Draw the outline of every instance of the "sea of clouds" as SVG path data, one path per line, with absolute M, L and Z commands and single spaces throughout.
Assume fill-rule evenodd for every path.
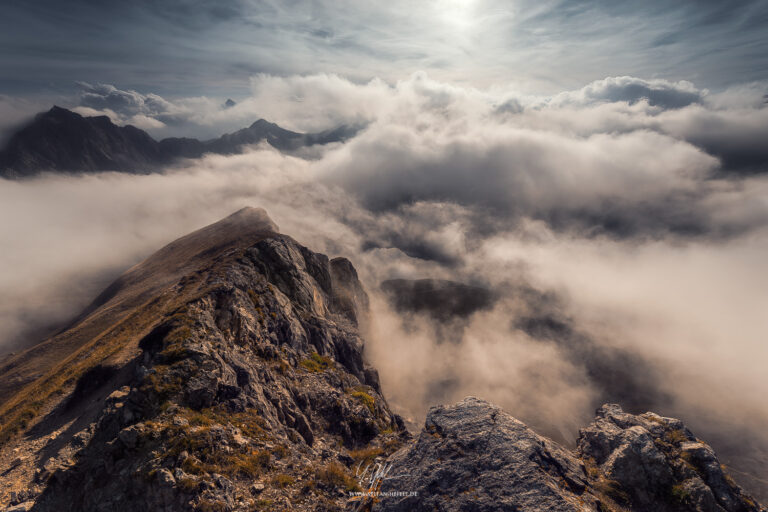
M 193 98 L 170 100 L 104 85 L 82 84 L 76 107 L 82 114 L 106 114 L 118 123 L 134 123 L 158 137 L 184 134 L 210 137 L 264 118 L 297 131 L 316 131 L 350 123 L 366 127 L 350 141 L 286 156 L 263 144 L 237 156 L 213 156 L 180 163 L 161 174 L 139 175 L 108 173 L 78 176 L 44 175 L 26 181 L 0 181 L 0 344 L 14 351 L 74 316 L 117 275 L 171 240 L 246 206 L 264 207 L 283 231 L 315 250 L 351 258 L 372 298 L 373 310 L 366 332 L 368 356 L 380 372 L 385 396 L 404 414 L 418 423 L 429 405 L 473 394 L 487 398 L 557 438 L 572 440 L 602 400 L 620 401 L 629 408 L 682 416 L 705 438 L 709 435 L 746 468 L 766 467 L 768 440 L 761 430 L 766 423 L 768 304 L 768 115 L 764 84 L 750 84 L 715 94 L 689 83 L 616 76 L 548 97 L 525 96 L 502 88 L 482 90 L 441 83 L 419 73 L 391 85 L 380 80 L 357 84 L 334 75 L 253 77 L 251 95 L 224 109 L 221 99 Z M 498 300 L 461 323 L 459 339 L 443 340 L 441 327 L 425 315 L 395 313 L 377 287 L 384 279 L 429 277 L 465 282 L 492 289 Z M 544 334 L 520 327 L 530 317 L 558 326 Z M 736 432 L 751 443 L 749 456 L 739 452 L 727 440 Z

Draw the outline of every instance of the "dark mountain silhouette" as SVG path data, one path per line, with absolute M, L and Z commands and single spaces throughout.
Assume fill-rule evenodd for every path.
M 311 134 L 298 133 L 284 129 L 273 123 L 260 119 L 248 127 L 212 140 L 204 141 L 191 138 L 167 138 L 158 142 L 145 132 L 131 125 L 117 126 L 106 116 L 86 117 L 55 105 L 51 110 L 39 114 L 28 124 L 12 135 L 6 146 L 0 153 L 0 176 L 8 178 L 21 178 L 34 175 L 44 171 L 69 172 L 88 172 L 114 171 L 136 173 L 151 173 L 181 158 L 198 158 L 207 153 L 234 154 L 241 152 L 244 146 L 265 141 L 280 151 L 295 151 L 306 146 L 343 141 L 355 134 L 359 128 L 345 126 L 332 130 Z

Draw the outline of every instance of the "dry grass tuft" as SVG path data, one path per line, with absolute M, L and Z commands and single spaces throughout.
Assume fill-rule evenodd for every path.
M 338 488 L 343 488 L 346 492 L 355 491 L 360 491 L 361 489 L 356 479 L 350 475 L 344 467 L 337 463 L 332 462 L 323 466 L 316 471 L 315 476 L 317 481 L 331 487 Z
M 293 477 L 289 475 L 285 474 L 279 474 L 272 477 L 270 481 L 273 486 L 283 489 L 292 485 L 296 482 Z
M 312 373 L 318 373 L 334 367 L 334 361 L 330 358 L 326 356 L 322 356 L 315 352 L 312 352 L 308 358 L 301 361 L 300 364 L 304 369 Z
M 378 457 L 384 454 L 384 450 L 379 447 L 371 447 L 357 450 L 353 450 L 348 453 L 354 459 L 356 463 L 361 464 L 369 463 L 374 461 Z

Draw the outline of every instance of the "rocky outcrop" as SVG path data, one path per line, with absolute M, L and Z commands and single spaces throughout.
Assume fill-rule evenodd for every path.
M 417 441 L 388 460 L 392 467 L 382 484 L 381 493 L 404 492 L 418 494 L 414 496 L 383 497 L 374 510 L 391 511 L 434 510 L 471 510 L 484 511 L 513 510 L 540 510 L 563 511 L 579 510 L 578 497 L 587 487 L 586 477 L 577 458 L 566 450 L 536 434 L 520 422 L 488 402 L 470 397 L 452 406 L 435 407 L 430 410 L 423 429 Z
M 0 498 L 14 506 L 29 502 L 33 511 L 258 510 L 339 510 L 346 505 L 348 491 L 358 488 L 353 469 L 361 461 L 393 452 L 408 436 L 401 419 L 392 413 L 380 391 L 377 373 L 363 360 L 363 344 L 354 321 L 365 313 L 368 301 L 350 262 L 315 253 L 277 231 L 260 210 L 244 210 L 216 228 L 219 237 L 193 235 L 175 242 L 132 270 L 95 304 L 93 316 L 132 296 L 125 291 L 139 287 L 148 302 L 111 328 L 124 337 L 126 358 L 106 357 L 80 374 L 56 405 L 56 394 L 50 395 L 51 411 L 36 420 L 23 436 L 10 439 L 4 448 L 7 453 L 24 453 L 28 462 L 16 468 L 0 468 L 14 488 L 28 477 L 24 490 Z M 176 276 L 166 287 L 147 288 L 147 280 L 160 279 L 159 268 Z M 249 219 L 261 228 L 243 229 Z M 36 438 L 46 439 L 42 446 L 31 443 Z M 118 348 L 116 338 L 108 346 Z
M 623 412 L 617 404 L 607 404 L 598 409 L 595 421 L 588 427 L 580 431 L 577 452 L 589 470 L 598 477 L 595 481 L 602 484 L 615 482 L 621 500 L 636 510 L 681 510 L 741 512 L 764 510 L 734 482 L 720 463 L 711 447 L 694 436 L 682 421 L 649 413 L 634 415 Z
M 424 428 L 415 442 L 392 456 L 379 490 L 382 494 L 372 510 L 384 511 L 438 510 L 443 511 L 624 511 L 663 512 L 667 511 L 740 512 L 765 510 L 738 487 L 728 475 L 709 446 L 694 437 L 681 421 L 648 413 L 638 416 L 625 413 L 616 405 L 605 405 L 599 409 L 594 423 L 580 432 L 577 450 L 571 451 L 537 434 L 505 412 L 485 401 L 470 397 L 454 405 L 435 407 L 430 410 Z

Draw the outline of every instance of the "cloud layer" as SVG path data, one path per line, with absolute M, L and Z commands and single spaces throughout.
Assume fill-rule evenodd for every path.
M 480 89 L 447 84 L 420 73 L 392 85 L 378 79 L 359 84 L 331 75 L 253 78 L 251 95 L 226 110 L 210 99 L 211 110 L 180 109 L 181 103 L 104 86 L 85 86 L 82 107 L 159 120 L 171 114 L 204 127 L 237 122 L 256 113 L 293 129 L 315 129 L 343 123 L 364 123 L 367 128 L 347 143 L 317 150 L 310 159 L 284 155 L 263 146 L 238 156 L 210 156 L 169 169 L 165 174 L 142 176 L 109 173 L 82 177 L 45 176 L 24 182 L 0 182 L 0 239 L 14 241 L 0 255 L 0 319 L 5 345 L 31 338 L 29 329 L 43 327 L 40 318 L 62 321 L 86 304 L 110 278 L 174 238 L 247 205 L 265 207 L 282 230 L 316 250 L 352 258 L 373 298 L 374 316 L 367 333 L 369 357 L 380 370 L 385 393 L 400 410 L 417 420 L 431 403 L 477 394 L 495 401 L 515 415 L 558 437 L 571 438 L 601 399 L 620 399 L 631 407 L 651 406 L 664 414 L 682 415 L 705 438 L 737 423 L 755 442 L 755 460 L 768 461 L 768 440 L 758 426 L 768 420 L 764 310 L 768 304 L 765 257 L 768 246 L 768 178 L 762 149 L 768 112 L 756 87 L 713 94 L 689 84 L 630 78 L 609 79 L 551 96 L 530 96 L 507 89 Z M 491 307 L 471 315 L 459 337 L 446 344 L 432 320 L 420 315 L 408 319 L 390 309 L 377 290 L 382 279 L 426 277 L 481 284 L 502 297 Z M 753 155 L 747 168 L 732 159 L 740 155 Z

